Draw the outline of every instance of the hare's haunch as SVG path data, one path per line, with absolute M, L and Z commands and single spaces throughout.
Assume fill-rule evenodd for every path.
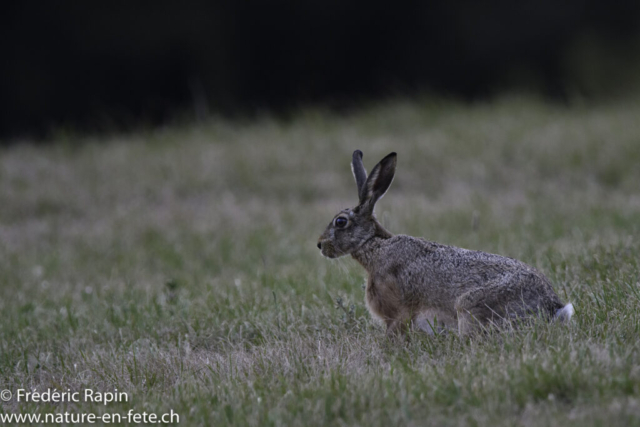
M 548 279 L 535 269 L 517 260 L 503 256 L 449 246 L 405 235 L 394 235 L 383 228 L 374 215 L 374 205 L 387 191 L 394 177 L 396 165 L 396 153 L 389 154 L 376 165 L 368 176 L 362 162 L 362 151 L 356 150 L 353 154 L 351 167 L 357 186 L 359 203 L 355 208 L 343 210 L 335 216 L 319 239 L 318 246 L 324 256 L 334 258 L 349 254 L 367 270 L 366 302 L 370 313 L 384 321 L 390 334 L 404 331 L 408 325 L 432 335 L 446 329 L 457 329 L 460 334 L 466 334 L 486 325 L 493 325 L 534 315 L 567 322 L 573 314 L 573 306 L 561 302 Z

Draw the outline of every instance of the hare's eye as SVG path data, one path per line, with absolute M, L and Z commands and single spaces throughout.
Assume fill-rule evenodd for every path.
M 348 221 L 346 218 L 342 217 L 338 217 L 335 221 L 335 226 L 339 228 L 342 228 L 346 226 Z

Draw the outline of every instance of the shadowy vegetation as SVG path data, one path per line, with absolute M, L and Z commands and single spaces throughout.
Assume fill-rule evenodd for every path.
M 5 66 L 0 68 L 0 137 L 45 136 L 58 129 L 129 129 L 150 124 L 165 124 L 184 116 L 205 119 L 209 114 L 252 115 L 265 109 L 285 113 L 302 105 L 323 104 L 347 109 L 390 96 L 413 96 L 424 91 L 469 100 L 484 99 L 510 90 L 526 90 L 562 101 L 577 99 L 606 99 L 638 91 L 640 68 L 640 3 L 633 0 L 606 1 L 600 0 L 522 0 L 518 2 L 455 2 L 440 0 L 427 2 L 335 1 L 316 2 L 215 0 L 209 2 L 156 0 L 152 6 L 137 3 L 10 2 L 0 18 L 0 38 Z

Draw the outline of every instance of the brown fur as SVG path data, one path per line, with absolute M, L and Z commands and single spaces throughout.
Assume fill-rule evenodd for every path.
M 375 166 L 368 178 L 362 164 L 362 152 L 356 151 L 353 156 L 352 167 L 358 188 L 359 203 L 357 207 L 341 211 L 322 234 L 318 243 L 323 255 L 332 258 L 349 254 L 363 266 L 369 275 L 366 290 L 366 303 L 371 314 L 383 320 L 389 334 L 404 332 L 408 325 L 432 335 L 447 329 L 457 329 L 460 334 L 467 334 L 487 325 L 498 325 L 508 321 L 535 315 L 541 315 L 550 319 L 556 317 L 566 320 L 571 316 L 572 308 L 566 310 L 546 277 L 533 268 L 515 259 L 487 253 L 448 246 L 409 236 L 390 234 L 376 219 L 373 211 L 375 204 L 389 188 L 395 174 L 396 154 L 392 153 Z

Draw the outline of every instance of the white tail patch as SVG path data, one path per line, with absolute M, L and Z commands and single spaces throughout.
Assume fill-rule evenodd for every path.
M 574 313 L 574 308 L 572 304 L 568 303 L 562 308 L 557 311 L 555 315 L 555 319 L 562 322 L 567 322 L 570 320 Z

